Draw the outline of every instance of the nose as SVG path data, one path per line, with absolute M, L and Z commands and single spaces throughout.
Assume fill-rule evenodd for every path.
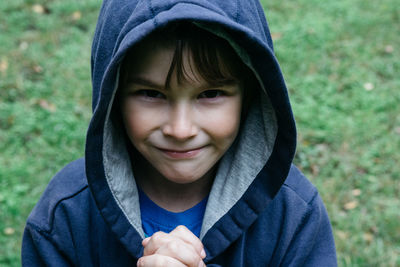
M 193 117 L 192 106 L 191 108 L 190 103 L 173 103 L 171 107 L 167 116 L 167 120 L 162 129 L 164 135 L 169 136 L 175 139 L 180 140 L 185 140 L 195 136 L 198 131 L 198 129 L 192 117 Z

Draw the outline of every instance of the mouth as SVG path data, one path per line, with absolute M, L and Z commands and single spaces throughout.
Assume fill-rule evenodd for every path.
M 161 152 L 165 154 L 167 157 L 175 159 L 188 159 L 193 158 L 199 154 L 204 148 L 205 147 L 199 147 L 201 148 L 197 148 L 186 150 L 180 150 L 168 149 L 158 148 Z

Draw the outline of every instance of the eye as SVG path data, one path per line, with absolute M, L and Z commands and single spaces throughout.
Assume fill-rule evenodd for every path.
M 199 94 L 198 98 L 214 98 L 222 96 L 226 95 L 225 94 L 222 90 L 206 90 Z
M 147 89 L 143 89 L 141 90 L 137 90 L 134 94 L 138 96 L 142 96 L 148 98 L 159 98 L 164 99 L 165 97 L 166 96 L 162 93 L 156 90 Z

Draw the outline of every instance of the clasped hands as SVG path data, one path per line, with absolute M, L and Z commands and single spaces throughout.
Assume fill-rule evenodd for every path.
M 166 266 L 183 267 L 201 267 L 205 266 L 203 260 L 206 256 L 202 243 L 198 237 L 194 235 L 191 231 L 184 226 L 177 226 L 171 233 L 157 232 L 150 237 L 143 239 L 142 244 L 144 248 L 143 256 L 138 260 L 137 265 L 139 267 L 162 267 Z

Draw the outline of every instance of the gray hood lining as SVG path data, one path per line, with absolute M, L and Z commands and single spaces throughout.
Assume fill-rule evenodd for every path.
M 103 143 L 103 162 L 106 180 L 114 198 L 126 217 L 130 223 L 144 239 L 144 232 L 142 228 L 138 192 L 132 169 L 131 163 L 127 148 L 124 132 L 125 130 L 121 128 L 116 128 L 111 119 L 112 105 L 114 102 L 118 88 L 119 80 L 119 71 L 116 79 L 115 86 L 110 104 L 107 111 L 107 115 L 104 128 Z

